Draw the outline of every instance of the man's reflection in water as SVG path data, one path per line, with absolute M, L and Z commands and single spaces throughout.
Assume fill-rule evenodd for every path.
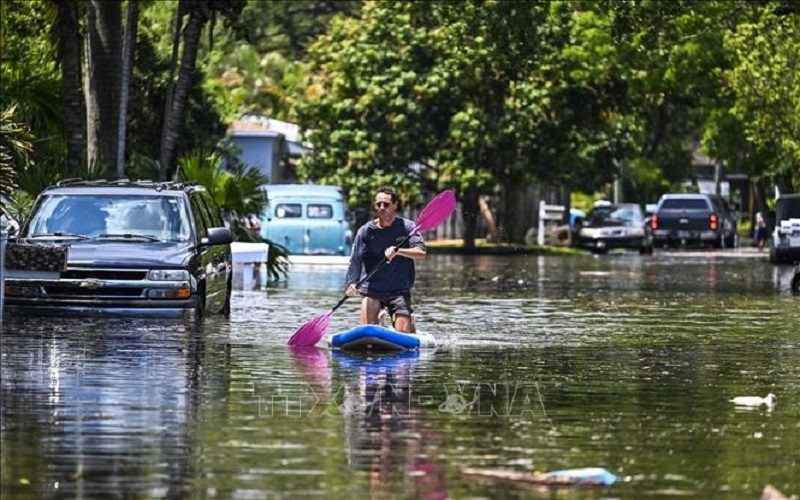
M 362 356 L 332 351 L 333 360 L 346 371 L 343 401 L 340 408 L 345 419 L 349 465 L 355 469 L 368 471 L 370 475 L 370 494 L 372 498 L 406 497 L 435 499 L 448 497 L 443 466 L 433 461 L 436 453 L 429 441 L 434 432 L 424 428 L 420 411 L 414 407 L 414 397 L 412 389 L 412 377 L 415 365 L 420 361 L 420 353 L 415 351 L 378 355 Z

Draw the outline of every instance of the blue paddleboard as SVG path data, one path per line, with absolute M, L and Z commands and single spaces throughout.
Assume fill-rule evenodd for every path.
M 333 334 L 328 339 L 329 346 L 336 349 L 365 351 L 366 350 L 414 350 L 432 348 L 436 348 L 436 342 L 432 335 L 425 333 L 410 334 L 398 332 L 394 330 L 376 325 L 361 325 L 349 330 Z

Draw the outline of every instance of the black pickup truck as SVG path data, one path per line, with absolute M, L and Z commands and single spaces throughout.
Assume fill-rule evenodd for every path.
M 651 225 L 653 232 L 653 243 L 655 247 L 661 247 L 679 244 L 711 244 L 714 248 L 736 247 L 738 243 L 736 232 L 737 222 L 735 214 L 721 197 L 708 194 L 665 194 L 661 198 L 651 219 Z

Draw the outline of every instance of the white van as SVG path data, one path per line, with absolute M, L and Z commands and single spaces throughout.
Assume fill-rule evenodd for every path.
M 269 184 L 263 186 L 267 194 L 268 204 L 262 215 L 261 237 L 287 247 L 291 255 L 350 255 L 353 234 L 342 190 L 335 186 L 296 184 Z

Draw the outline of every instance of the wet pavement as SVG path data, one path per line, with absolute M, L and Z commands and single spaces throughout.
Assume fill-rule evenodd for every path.
M 574 498 L 757 498 L 768 483 L 787 494 L 800 494 L 800 299 L 789 292 L 792 268 L 771 266 L 764 256 L 748 250 L 715 252 L 695 251 L 656 252 L 652 257 L 626 253 L 597 256 L 432 256 L 419 266 L 416 305 L 420 329 L 436 334 L 443 345 L 436 350 L 383 356 L 350 355 L 321 348 L 289 351 L 284 344 L 295 328 L 334 305 L 342 295 L 343 266 L 296 266 L 288 280 L 259 291 L 235 292 L 231 319 L 209 318 L 201 325 L 161 321 L 37 318 L 5 320 L 1 350 L 0 457 L 3 498 L 58 497 L 186 497 L 265 498 L 309 496 L 331 498 L 389 497 L 394 498 L 550 498 L 564 494 Z M 501 478 L 501 473 L 525 472 L 601 466 L 618 476 L 615 485 L 568 490 Z M 358 303 L 349 300 L 333 317 L 330 332 L 354 326 Z M 731 397 L 777 395 L 777 405 L 737 409 Z

